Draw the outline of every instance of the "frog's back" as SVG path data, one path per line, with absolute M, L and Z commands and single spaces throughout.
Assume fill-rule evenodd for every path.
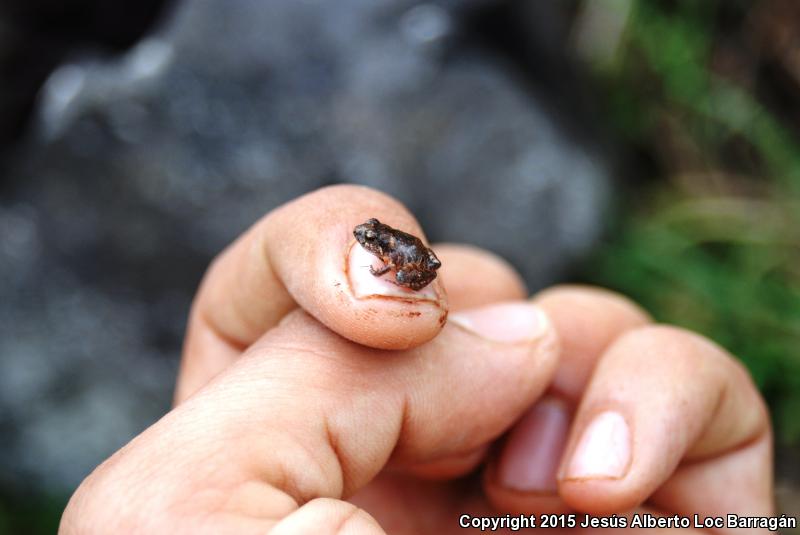
M 407 233 L 400 231 L 395 231 L 394 236 L 396 243 L 394 250 L 395 259 L 395 263 L 406 264 L 414 264 L 423 262 L 427 253 L 427 249 L 420 239 Z

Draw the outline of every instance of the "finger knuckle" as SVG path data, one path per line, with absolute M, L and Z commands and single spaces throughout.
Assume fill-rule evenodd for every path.
M 648 324 L 652 321 L 651 317 L 644 309 L 629 298 L 619 293 L 603 288 L 589 285 L 567 284 L 554 286 L 538 294 L 535 298 L 546 306 L 552 304 L 557 304 L 564 302 L 607 312 L 613 310 L 615 314 L 626 319 L 626 323 L 633 326 Z
M 662 324 L 653 324 L 639 327 L 626 332 L 617 339 L 611 348 L 618 354 L 624 354 L 632 358 L 645 359 L 656 362 L 665 360 L 675 367 L 683 365 L 695 369 L 710 365 L 716 367 L 730 364 L 733 360 L 725 350 L 710 340 L 696 333 L 681 327 Z

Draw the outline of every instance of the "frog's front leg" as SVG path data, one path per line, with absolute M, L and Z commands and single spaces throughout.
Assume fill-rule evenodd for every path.
M 392 269 L 391 265 L 388 265 L 388 264 L 376 270 L 373 266 L 370 266 L 370 273 L 374 276 L 379 277 L 383 275 Z

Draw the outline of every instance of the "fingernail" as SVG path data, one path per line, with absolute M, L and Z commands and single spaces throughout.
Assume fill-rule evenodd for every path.
M 383 266 L 381 261 L 358 244 L 354 243 L 349 252 L 348 265 L 348 271 L 351 288 L 355 297 L 360 298 L 372 296 L 391 296 L 422 300 L 438 300 L 438 295 L 435 289 L 436 281 L 431 283 L 422 289 L 417 291 L 406 288 L 393 283 L 395 274 L 393 270 L 379 277 L 373 275 L 370 271 L 370 265 L 377 269 Z
M 546 328 L 547 320 L 543 310 L 528 302 L 498 304 L 450 314 L 449 321 L 482 337 L 493 341 L 514 343 L 537 339 Z
M 555 398 L 547 398 L 538 402 L 516 425 L 509 435 L 500 458 L 497 474 L 499 482 L 502 486 L 519 491 L 554 494 L 557 490 L 556 474 L 566 441 L 570 422 L 570 414 L 565 402 Z
M 605 478 L 618 479 L 623 477 L 627 472 L 631 459 L 631 435 L 629 427 L 625 419 L 620 413 L 612 411 L 599 413 L 585 429 L 572 455 L 566 470 L 564 479 L 600 479 Z

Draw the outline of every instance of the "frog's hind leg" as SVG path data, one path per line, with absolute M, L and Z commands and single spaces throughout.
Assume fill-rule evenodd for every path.
M 392 266 L 387 264 L 380 268 L 376 270 L 373 266 L 370 266 L 370 273 L 374 276 L 379 277 L 390 271 L 392 268 Z
M 436 278 L 435 273 L 431 276 L 428 274 L 423 274 L 415 271 L 399 270 L 396 276 L 396 280 L 395 284 L 417 291 L 420 290 L 426 286 Z

